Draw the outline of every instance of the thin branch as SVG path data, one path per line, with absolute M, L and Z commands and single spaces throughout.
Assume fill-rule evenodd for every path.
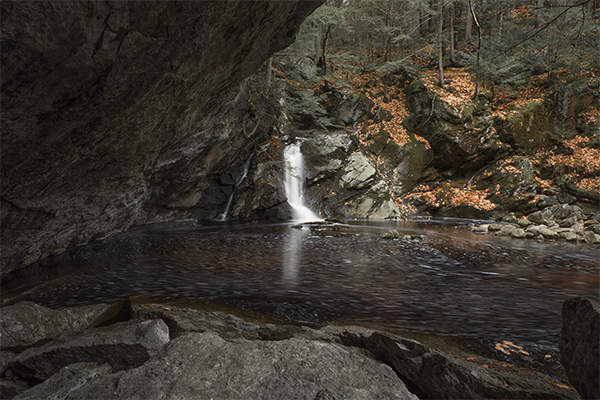
M 567 8 L 550 21 L 543 26 L 531 35 L 521 41 L 510 47 L 502 53 L 492 58 L 490 61 L 492 61 L 499 57 L 499 56 L 507 54 L 510 51 L 517 47 L 536 36 L 542 31 L 544 30 L 553 23 L 570 10 L 577 7 L 584 5 L 592 0 L 587 0 L 583 2 L 575 5 L 567 6 Z

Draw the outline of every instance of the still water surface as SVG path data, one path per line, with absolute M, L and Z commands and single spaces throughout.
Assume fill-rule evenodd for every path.
M 560 333 L 562 301 L 577 296 L 599 297 L 600 250 L 590 245 L 513 239 L 471 233 L 467 220 L 353 222 L 349 225 L 311 225 L 193 222 L 151 226 L 113 235 L 106 239 L 78 247 L 46 261 L 42 272 L 4 286 L 2 294 L 10 296 L 27 287 L 26 299 L 53 308 L 119 300 L 128 297 L 135 303 L 156 302 L 200 308 L 222 308 L 273 321 L 303 324 L 315 327 L 331 323 L 367 325 L 402 333 L 441 338 L 495 359 L 515 362 L 561 377 L 557 344 Z M 428 239 L 419 245 L 405 240 L 383 240 L 377 235 L 395 228 L 402 235 L 421 234 Z M 519 354 L 503 355 L 493 345 L 507 339 L 525 348 L 530 357 Z

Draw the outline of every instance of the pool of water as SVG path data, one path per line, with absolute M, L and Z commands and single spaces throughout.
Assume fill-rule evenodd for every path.
M 142 227 L 75 248 L 32 267 L 23 275 L 4 282 L 2 294 L 6 301 L 24 299 L 55 308 L 119 300 L 128 297 L 135 303 L 158 302 L 165 304 L 228 310 L 268 320 L 317 327 L 332 323 L 354 324 L 375 327 L 401 333 L 444 338 L 464 348 L 496 359 L 525 365 L 564 378 L 560 365 L 557 345 L 560 333 L 562 301 L 578 296 L 599 297 L 600 250 L 590 245 L 514 239 L 475 234 L 468 228 L 474 221 L 458 220 L 431 221 L 359 221 L 348 224 L 306 225 L 211 222 L 186 222 Z M 401 235 L 425 235 L 428 239 L 421 243 L 380 239 L 379 234 L 395 228 Z M 517 353 L 505 354 L 495 349 L 495 344 L 506 340 L 520 346 L 529 354 Z

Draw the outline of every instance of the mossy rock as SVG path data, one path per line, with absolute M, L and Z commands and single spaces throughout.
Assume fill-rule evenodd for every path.
M 422 80 L 417 80 L 407 87 L 407 107 L 411 113 L 402 123 L 408 133 L 418 135 L 426 139 L 430 144 L 433 151 L 433 165 L 440 170 L 454 169 L 461 172 L 479 169 L 493 158 L 501 147 L 499 140 L 490 130 L 492 123 L 487 97 L 482 96 L 461 115 L 448 104 L 442 100 L 425 86 Z
M 495 123 L 500 138 L 503 142 L 507 143 L 521 154 L 525 155 L 532 154 L 540 148 L 546 147 L 552 144 L 552 140 L 551 133 L 554 128 L 554 119 L 551 113 L 543 102 L 533 102 L 506 120 L 496 119 Z

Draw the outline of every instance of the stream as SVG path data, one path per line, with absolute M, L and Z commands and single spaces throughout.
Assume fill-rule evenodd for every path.
M 3 282 L 2 295 L 6 304 L 20 300 L 29 300 L 51 308 L 61 308 L 130 298 L 134 304 L 158 303 L 208 310 L 223 310 L 265 321 L 299 324 L 317 327 L 332 323 L 361 325 L 409 335 L 425 342 L 451 343 L 453 347 L 526 366 L 565 380 L 560 364 L 557 344 L 560 336 L 562 301 L 578 296 L 598 297 L 600 251 L 595 246 L 562 242 L 543 242 L 474 234 L 468 227 L 475 222 L 467 220 L 355 221 L 348 224 L 265 224 L 248 222 L 192 221 L 147 226 L 116 234 L 67 251 L 28 268 L 24 273 Z M 428 239 L 418 244 L 402 239 L 388 241 L 377 236 L 394 228 L 402 235 L 423 234 Z M 495 344 L 504 340 L 522 346 L 528 354 L 505 354 L 495 349 Z

